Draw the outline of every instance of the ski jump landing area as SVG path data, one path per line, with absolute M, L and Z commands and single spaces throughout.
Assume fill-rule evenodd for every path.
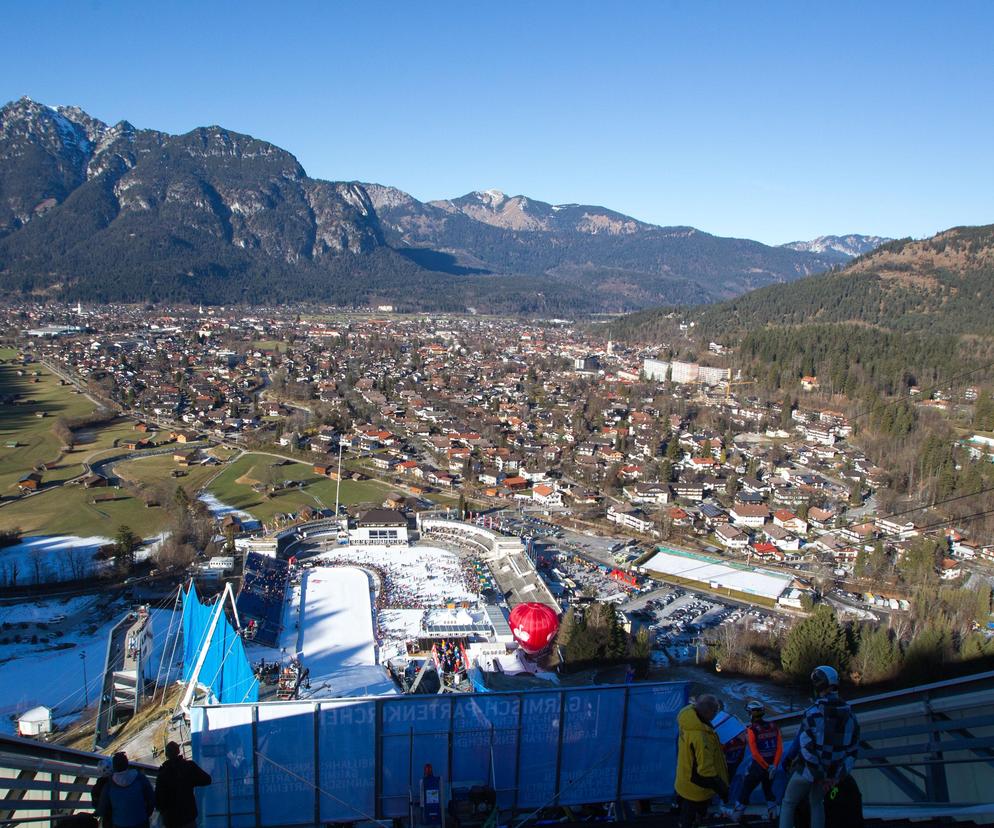
M 300 656 L 302 664 L 309 672 L 310 687 L 301 687 L 298 698 L 325 698 L 342 695 L 379 695 L 397 691 L 383 669 L 377 665 L 377 648 L 372 610 L 373 600 L 372 588 L 368 574 L 358 568 L 318 566 L 305 571 L 288 604 L 288 617 L 285 623 L 284 644 L 288 653 L 292 652 Z

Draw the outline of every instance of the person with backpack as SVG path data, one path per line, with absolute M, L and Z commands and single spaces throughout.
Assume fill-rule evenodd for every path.
M 717 794 L 726 800 L 729 792 L 729 778 L 724 754 L 717 734 L 710 724 L 721 708 L 714 695 L 706 694 L 699 697 L 680 711 L 677 718 L 679 732 L 675 790 L 679 803 L 679 828 L 691 828 L 705 817 L 713 797 Z
M 781 762 L 783 755 L 783 741 L 779 727 L 774 723 L 765 721 L 766 709 L 762 702 L 754 700 L 746 706 L 750 716 L 750 723 L 746 730 L 746 740 L 751 761 L 745 773 L 740 789 L 735 814 L 740 819 L 756 786 L 762 785 L 766 802 L 768 819 L 772 821 L 777 817 L 777 804 L 773 788 L 772 772 Z
M 99 816 L 111 818 L 113 828 L 148 828 L 150 815 L 154 812 L 155 801 L 154 792 L 148 779 L 139 769 L 131 767 L 127 756 L 123 751 L 113 755 L 112 766 L 113 773 L 101 792 L 100 801 L 97 811 Z
M 212 777 L 191 760 L 187 760 L 182 754 L 178 743 L 170 741 L 165 748 L 166 759 L 161 766 L 157 778 L 155 792 L 156 802 L 163 823 L 166 828 L 193 828 L 196 824 L 198 811 L 193 788 L 211 785 Z
M 859 747 L 859 726 L 850 706 L 841 699 L 838 692 L 839 679 L 837 671 L 832 666 L 819 666 L 812 672 L 811 679 L 816 698 L 814 704 L 805 711 L 796 739 L 799 766 L 788 782 L 781 808 L 779 828 L 795 828 L 795 813 L 804 803 L 810 808 L 810 828 L 825 828 L 825 796 L 851 774 Z

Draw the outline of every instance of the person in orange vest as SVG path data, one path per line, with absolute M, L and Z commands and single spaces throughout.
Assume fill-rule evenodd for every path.
M 746 737 L 751 763 L 747 770 L 741 786 L 736 814 L 740 817 L 748 804 L 752 793 L 758 785 L 762 785 L 766 801 L 768 818 L 773 821 L 777 816 L 777 803 L 774 795 L 771 769 L 777 768 L 783 756 L 783 742 L 779 727 L 774 723 L 765 721 L 765 707 L 760 701 L 752 701 L 746 706 L 750 716 L 750 723 L 746 730 Z

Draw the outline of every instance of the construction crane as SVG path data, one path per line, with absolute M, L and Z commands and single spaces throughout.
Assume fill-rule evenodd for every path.
M 741 386 L 755 384 L 757 380 L 737 380 L 733 381 L 729 380 L 726 384 L 725 391 L 725 399 L 726 403 L 730 399 L 731 393 L 731 388 L 734 386 Z

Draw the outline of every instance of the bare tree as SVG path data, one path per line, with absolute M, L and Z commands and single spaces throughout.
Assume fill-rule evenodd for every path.
M 86 568 L 86 556 L 84 552 L 77 547 L 70 546 L 62 551 L 64 567 L 68 569 L 73 580 L 80 580 L 85 576 Z
M 65 450 L 73 450 L 75 436 L 72 429 L 64 418 L 60 417 L 55 422 L 52 427 L 53 434 Z
M 156 557 L 159 566 L 165 569 L 173 567 L 186 568 L 196 558 L 196 551 L 193 546 L 185 542 L 179 537 L 171 535 L 159 545 Z
M 33 549 L 30 554 L 31 569 L 33 573 L 34 582 L 36 585 L 42 583 L 42 574 L 44 570 L 44 553 L 38 549 Z
M 268 464 L 263 470 L 261 483 L 265 486 L 266 494 L 271 497 L 275 491 L 277 486 L 282 480 L 282 475 L 277 467 L 273 464 Z

